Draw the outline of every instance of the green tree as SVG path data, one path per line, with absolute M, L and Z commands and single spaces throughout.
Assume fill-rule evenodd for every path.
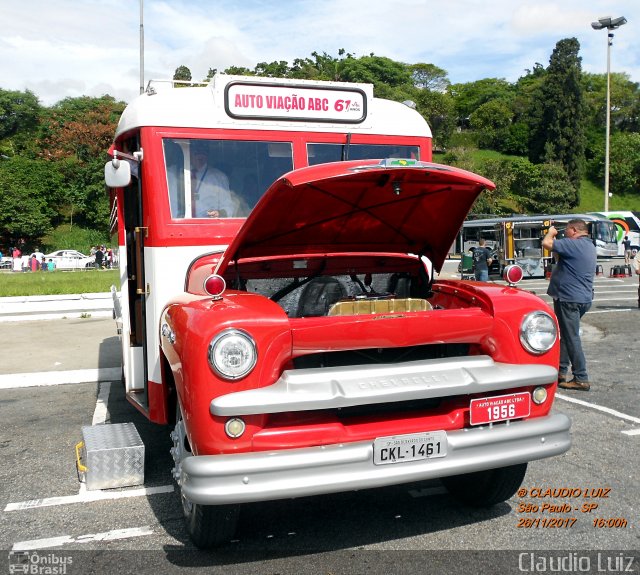
M 256 75 L 252 71 L 245 67 L 231 66 L 224 70 L 224 74 L 235 75 L 242 75 L 247 76 Z M 208 81 L 214 76 L 217 71 L 215 68 L 210 68 L 206 80 Z
M 576 191 L 575 201 L 570 207 L 578 206 L 579 201 L 578 194 L 584 163 L 585 137 L 584 132 L 585 105 L 581 80 L 581 59 L 578 55 L 580 44 L 575 37 L 558 41 L 551 56 L 540 94 L 539 106 L 541 111 L 540 121 L 533 128 L 531 135 L 529 157 L 535 163 L 547 163 L 560 162 Z
M 427 89 L 414 89 L 414 94 L 409 98 L 415 102 L 417 111 L 426 119 L 431 128 L 433 136 L 433 145 L 434 149 L 444 150 L 448 147 L 451 136 L 455 128 L 455 121 L 454 104 L 449 94 L 436 91 L 431 91 Z
M 178 66 L 173 74 L 173 80 L 180 82 L 191 82 L 191 70 L 185 66 Z M 182 84 L 175 84 L 176 87 L 180 87 Z
M 343 81 L 342 73 L 345 59 L 353 58 L 352 54 L 347 54 L 344 49 L 339 49 L 337 58 L 330 55 L 325 52 L 321 54 L 315 51 L 311 53 L 312 58 L 295 59 L 291 68 L 291 77 L 296 78 L 314 80 Z
M 610 192 L 614 194 L 626 194 L 630 192 L 640 194 L 640 133 L 625 133 L 619 132 L 612 135 L 610 141 L 610 172 L 609 176 Z M 604 176 L 605 150 L 603 144 L 596 152 L 595 157 L 590 161 L 588 166 L 590 178 L 604 186 Z
M 409 66 L 414 86 L 418 88 L 439 92 L 445 92 L 450 85 L 447 72 L 443 69 L 433 64 L 427 63 L 417 63 Z
M 36 96 L 31 92 L 9 91 L 0 89 L 0 154 L 11 157 L 24 151 L 32 146 L 33 134 L 37 127 L 42 109 Z
M 285 78 L 290 76 L 290 70 L 287 61 L 280 60 L 282 61 L 274 61 L 270 63 L 264 62 L 258 63 L 255 68 L 255 74 L 258 76 L 264 77 Z
M 103 171 L 105 155 L 111 143 L 119 117 L 125 105 L 106 95 L 101 98 L 92 98 L 86 97 L 65 99 L 46 111 L 42 118 L 39 141 L 41 148 L 40 157 L 49 161 L 51 170 L 57 172 L 60 177 L 61 192 L 57 208 L 57 216 L 52 219 L 53 225 L 66 221 L 84 226 L 90 226 L 106 231 L 108 224 L 108 215 L 107 198 L 104 192 Z
M 0 162 L 0 211 L 0 234 L 4 245 L 23 240 L 28 247 L 34 247 L 42 235 L 51 229 L 51 223 L 56 213 L 56 207 L 60 201 L 61 178 L 57 170 L 52 170 L 49 162 L 16 156 Z
M 512 166 L 514 177 L 511 191 L 519 206 L 522 213 L 538 214 L 563 213 L 568 211 L 576 205 L 576 192 L 571 181 L 562 166 L 556 163 L 533 164 L 524 159 L 513 161 Z
M 489 78 L 462 84 L 452 84 L 449 88 L 449 92 L 454 101 L 459 124 L 463 126 L 472 113 L 482 105 L 492 100 L 500 99 L 508 104 L 514 99 L 515 94 L 515 90 L 513 85 L 503 79 Z
M 481 148 L 485 148 L 500 149 L 501 142 L 508 136 L 512 118 L 512 111 L 505 101 L 500 99 L 488 101 L 481 105 L 470 115 L 469 119 L 470 127 L 478 132 L 478 143 Z
M 384 97 L 382 93 L 389 93 L 390 88 L 404 87 L 408 88 L 413 86 L 411 71 L 407 65 L 397 62 L 385 57 L 376 56 L 372 54 L 358 58 L 346 58 L 343 65 L 342 74 L 343 81 L 369 83 L 373 84 L 375 93 L 380 97 Z

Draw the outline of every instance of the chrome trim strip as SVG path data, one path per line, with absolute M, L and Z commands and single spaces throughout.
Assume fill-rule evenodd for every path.
M 213 399 L 210 404 L 210 414 L 217 416 L 232 416 L 339 408 L 353 406 L 491 392 L 512 388 L 550 384 L 557 380 L 557 369 L 547 365 L 531 364 L 519 365 L 494 362 L 489 356 L 469 356 L 369 366 L 358 365 L 343 367 L 290 370 L 284 371 L 276 383 L 267 387 L 227 394 Z
M 229 504 L 283 499 L 386 486 L 468 473 L 512 465 L 562 454 L 570 448 L 570 419 L 562 413 L 511 423 L 447 432 L 448 451 L 446 457 L 403 463 L 377 466 L 373 464 L 373 440 L 314 447 L 227 455 L 186 457 L 182 463 L 181 485 L 183 494 L 194 503 L 209 505 Z

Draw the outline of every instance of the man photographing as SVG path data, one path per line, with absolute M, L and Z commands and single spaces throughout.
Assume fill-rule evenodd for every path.
M 554 311 L 557 317 L 560 329 L 560 354 L 558 380 L 558 386 L 564 389 L 589 391 L 590 385 L 580 335 L 580 319 L 591 308 L 593 297 L 593 283 L 597 262 L 596 249 L 589 236 L 586 222 L 581 219 L 571 219 L 567 225 L 564 238 L 556 239 L 558 232 L 555 227 L 551 226 L 542 241 L 542 246 L 556 254 L 557 262 L 554 267 L 547 292 L 554 300 Z M 573 378 L 568 380 L 568 368 L 571 367 Z

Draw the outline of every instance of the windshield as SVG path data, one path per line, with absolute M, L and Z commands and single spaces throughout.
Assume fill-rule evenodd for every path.
M 308 161 L 309 165 L 314 165 L 336 161 L 387 158 L 403 158 L 420 160 L 419 147 L 414 145 L 394 145 L 372 144 L 350 144 L 316 143 L 307 145 Z
M 292 145 L 288 142 L 272 142 L 225 140 L 179 139 L 168 138 L 163 141 L 169 198 L 172 219 L 246 217 L 268 187 L 281 175 L 293 169 Z

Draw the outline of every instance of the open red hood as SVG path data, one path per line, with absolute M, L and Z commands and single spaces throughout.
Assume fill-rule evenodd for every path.
M 412 253 L 428 257 L 439 272 L 452 244 L 472 204 L 483 189 L 495 189 L 492 182 L 476 174 L 447 166 L 410 160 L 389 159 L 385 160 L 365 160 L 330 163 L 295 170 L 286 174 L 272 184 L 250 215 L 225 253 L 218 268 L 218 273 L 223 273 L 230 261 L 248 258 L 300 254 L 359 252 Z

